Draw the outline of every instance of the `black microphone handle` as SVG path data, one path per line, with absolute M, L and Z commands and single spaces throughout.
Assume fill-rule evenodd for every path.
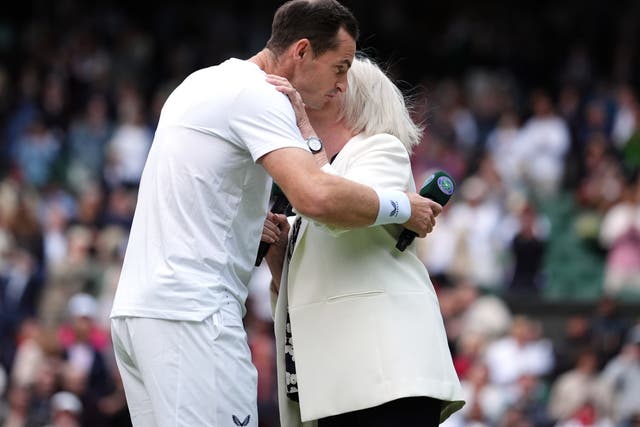
M 260 266 L 261 263 L 267 252 L 270 247 L 270 244 L 266 242 L 262 241 L 261 240 L 259 247 L 256 259 L 255 264 L 256 267 Z
M 271 212 L 277 214 L 285 214 L 288 209 L 290 205 L 290 204 L 286 196 L 282 195 L 277 197 L 276 198 L 273 205 L 271 209 Z
M 444 171 L 437 171 L 425 180 L 419 194 L 424 197 L 431 199 L 443 206 L 447 203 L 454 191 L 455 185 L 454 179 Z M 396 246 L 398 250 L 403 251 L 410 245 L 417 236 L 417 233 L 407 229 L 404 229 L 399 236 Z
M 395 247 L 401 251 L 404 251 L 413 241 L 417 235 L 417 233 L 405 228 L 401 233 L 398 239 L 398 241 Z

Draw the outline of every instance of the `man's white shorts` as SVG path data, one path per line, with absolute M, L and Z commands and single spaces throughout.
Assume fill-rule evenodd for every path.
M 132 422 L 135 427 L 220 426 L 257 426 L 257 373 L 252 361 L 238 305 L 228 304 L 202 322 L 177 321 L 131 317 L 122 317 L 111 319 L 113 344 L 118 368 L 122 378 Z

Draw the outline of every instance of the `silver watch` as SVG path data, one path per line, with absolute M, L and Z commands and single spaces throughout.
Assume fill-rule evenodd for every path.
M 313 154 L 315 154 L 323 150 L 323 144 L 322 142 L 319 138 L 315 136 L 312 136 L 308 138 L 307 137 L 306 142 L 308 147 Z

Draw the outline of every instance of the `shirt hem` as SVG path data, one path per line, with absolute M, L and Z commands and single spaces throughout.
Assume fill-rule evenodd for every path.
M 181 312 L 162 310 L 132 308 L 113 310 L 110 315 L 110 319 L 122 317 L 130 317 L 147 318 L 182 321 L 191 321 L 200 322 L 212 315 L 217 309 L 202 310 L 198 311 Z

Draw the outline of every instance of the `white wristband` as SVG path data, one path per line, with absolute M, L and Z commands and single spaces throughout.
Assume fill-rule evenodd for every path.
M 372 226 L 395 223 L 396 224 L 402 224 L 408 221 L 411 215 L 411 206 L 408 196 L 403 191 L 395 190 L 384 190 L 374 189 L 378 195 L 379 201 L 379 210 L 375 221 Z

